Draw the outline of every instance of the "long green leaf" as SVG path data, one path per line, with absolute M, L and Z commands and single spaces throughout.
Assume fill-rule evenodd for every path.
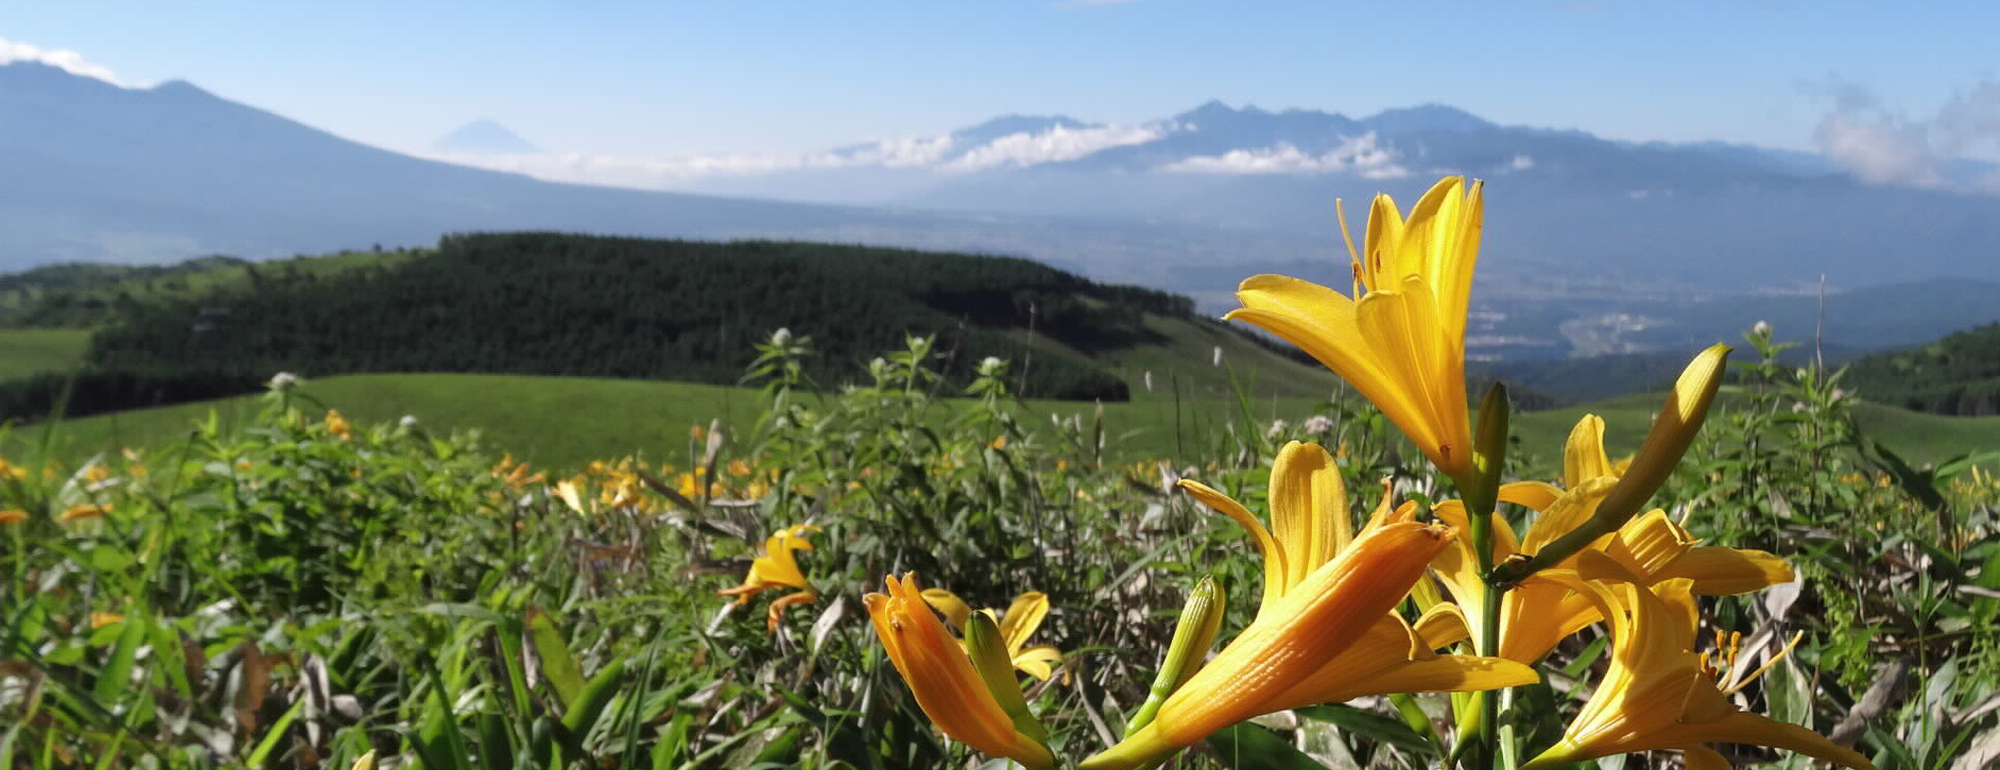
M 527 625 L 531 642 L 541 665 L 542 678 L 554 688 L 561 702 L 561 707 L 566 709 L 580 697 L 584 688 L 584 682 L 578 665 L 553 620 L 539 608 L 529 608 L 527 616 Z
M 1254 724 L 1246 722 L 1237 724 L 1211 735 L 1207 740 L 1208 745 L 1227 766 L 1244 770 L 1329 770 L 1324 765 L 1295 748 L 1290 743 L 1269 730 Z

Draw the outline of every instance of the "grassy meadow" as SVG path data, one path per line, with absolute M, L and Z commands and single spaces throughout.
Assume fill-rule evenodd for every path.
M 1021 359 L 963 357 L 942 334 L 828 355 L 803 335 L 775 331 L 717 359 L 748 363 L 734 385 L 528 374 L 399 373 L 274 377 L 264 393 L 0 427 L 0 768 L 1063 768 L 1114 744 L 1154 753 L 1084 765 L 1129 768 L 1608 770 L 1768 765 L 1802 770 L 1815 760 L 1755 744 L 1704 754 L 1725 739 L 1782 744 L 1860 769 L 1976 770 L 2000 751 L 2000 417 L 1939 417 L 1870 404 L 1833 377 L 1782 363 L 1768 333 L 1749 334 L 1699 430 L 1662 418 L 1669 438 L 1626 464 L 1662 414 L 1682 415 L 1698 392 L 1677 390 L 1512 415 L 1492 477 L 1452 473 L 1329 371 L 1186 313 L 1116 311 L 1098 294 L 988 297 L 1000 323 L 980 337 Z M 85 327 L 0 330 L 0 366 L 37 372 L 78 365 L 90 332 Z M 1127 402 L 1053 401 L 1015 397 L 1047 353 L 1131 395 Z M 123 280 L 156 291 L 322 280 L 241 265 Z M 1160 746 L 1167 725 L 1210 703 L 1273 714 Z M 1038 307 L 1118 320 L 1123 342 L 1035 326 Z M 1353 632 L 1343 650 L 1301 642 L 1294 654 L 1206 653 Z M 1613 717 L 1611 746 L 1565 738 L 1565 722 Z M 1484 673 L 1513 672 L 1506 695 L 1463 695 Z M 869 597 L 887 576 L 949 592 Z M 401 255 L 350 255 L 323 274 L 377 268 Z M 1524 580 L 1485 572 L 1547 557 L 1554 566 Z M 1482 488 L 1501 501 L 1493 517 L 1467 515 Z M 1335 598 L 1380 603 L 1368 612 L 1322 612 Z M 1639 742 L 1668 733 L 1693 737 L 1666 747 Z
M 762 393 L 757 388 L 654 381 L 472 374 L 376 374 L 309 379 L 299 396 L 363 422 L 395 422 L 408 415 L 432 432 L 478 431 L 482 445 L 558 471 L 574 471 L 594 459 L 635 454 L 658 458 L 686 451 L 689 428 L 721 420 L 724 424 L 750 426 L 762 412 Z M 1230 370 L 1205 365 L 1176 367 L 1163 356 L 1152 393 L 1136 381 L 1133 401 L 1103 404 L 1109 456 L 1126 461 L 1177 457 L 1222 439 L 1248 415 L 1267 425 L 1274 419 L 1296 425 L 1325 410 L 1340 391 L 1337 380 L 1321 396 L 1266 394 L 1246 400 L 1217 395 L 1228 392 Z M 66 420 L 52 433 L 53 448 L 62 456 L 77 459 L 130 447 L 158 447 L 183 439 L 212 413 L 228 429 L 249 425 L 263 404 L 258 395 L 125 411 Z M 1859 430 L 1915 463 L 1933 463 L 2000 446 L 2000 417 L 1945 417 L 1861 402 L 1852 409 Z M 1594 413 L 1606 419 L 1606 444 L 1615 455 L 1637 450 L 1664 395 L 1646 392 L 1584 405 L 1516 414 L 1513 427 L 1523 446 L 1548 463 L 1560 458 L 1535 448 L 1559 447 L 1580 416 Z M 1095 415 L 1096 403 L 1037 401 L 1019 402 L 1014 411 L 1022 422 Z M 1236 375 L 1250 387 L 1272 379 L 1253 370 Z M 16 439 L 38 436 L 41 425 L 16 427 Z M 1282 358 L 1269 362 L 1276 371 L 1290 371 L 1298 365 Z M 1177 382 L 1188 391 L 1177 405 L 1171 390 Z

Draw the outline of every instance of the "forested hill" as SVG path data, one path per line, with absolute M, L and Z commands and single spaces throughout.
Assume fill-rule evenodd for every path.
M 1951 334 L 1922 347 L 1873 355 L 1855 361 L 1850 367 L 1845 382 L 1868 400 L 1913 410 L 1952 415 L 2000 415 L 2000 322 Z
M 541 233 L 447 236 L 434 253 L 304 281 L 259 279 L 196 298 L 143 303 L 127 308 L 94 338 L 89 360 L 98 370 L 149 373 L 205 371 L 240 379 L 288 369 L 320 375 L 353 372 L 440 371 L 649 378 L 722 383 L 738 382 L 758 343 L 780 327 L 812 338 L 817 352 L 806 373 L 824 385 L 862 379 L 869 359 L 902 346 L 906 334 L 939 335 L 948 376 L 959 381 L 986 355 L 1010 359 L 1031 397 L 1125 399 L 1123 380 L 1091 360 L 1093 354 L 1156 341 L 1143 323 L 1145 314 L 1191 316 L 1194 304 L 1187 298 L 1138 287 L 1104 285 L 1024 259 L 791 242 L 695 242 Z

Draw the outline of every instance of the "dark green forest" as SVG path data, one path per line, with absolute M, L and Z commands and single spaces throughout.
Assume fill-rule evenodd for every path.
M 285 271 L 284 265 L 251 266 L 246 281 L 199 296 L 125 304 L 91 341 L 90 369 L 134 378 L 208 375 L 220 382 L 243 383 L 288 370 L 319 376 L 344 373 L 442 371 L 738 382 L 757 343 L 781 327 L 814 339 L 815 361 L 806 374 L 825 385 L 864 379 L 867 360 L 903 345 L 905 335 L 937 335 L 948 385 L 968 380 L 973 367 L 987 355 L 1011 360 L 1026 397 L 1124 400 L 1127 388 L 1119 377 L 1090 360 L 1089 354 L 1154 341 L 1142 322 L 1145 314 L 1192 315 L 1192 300 L 1151 289 L 1105 285 L 1025 259 L 794 242 L 694 242 L 544 233 L 449 235 L 433 253 L 329 275 Z
M 1846 382 L 1865 399 L 1917 411 L 1967 416 L 2000 414 L 2000 322 L 1954 333 L 1922 347 L 1868 356 L 1854 362 L 1849 368 Z

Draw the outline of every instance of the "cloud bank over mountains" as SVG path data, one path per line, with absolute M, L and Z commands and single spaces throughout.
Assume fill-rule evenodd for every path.
M 1294 110 L 1274 115 L 1249 106 L 1238 111 L 1213 102 L 1183 115 L 1136 125 L 1089 124 L 1066 116 L 1005 116 L 947 134 L 878 140 L 820 152 L 788 155 L 743 154 L 683 157 L 554 153 L 429 152 L 427 158 L 524 174 L 548 180 L 659 189 L 693 189 L 716 177 L 744 177 L 789 172 L 865 168 L 935 172 L 947 175 L 1076 163 L 1113 149 L 1166 145 L 1112 162 L 1126 171 L 1209 174 L 1342 173 L 1375 180 L 1408 177 L 1413 170 L 1399 162 L 1402 154 L 1382 141 L 1376 130 L 1336 114 Z M 1199 116 L 1240 120 L 1240 116 L 1311 117 L 1324 125 L 1313 127 L 1309 147 L 1284 131 L 1245 146 L 1230 125 L 1207 125 Z M 1533 161 L 1521 155 L 1505 170 L 1531 167 Z
M 44 49 L 31 44 L 0 38 L 0 65 L 22 62 L 38 63 L 56 67 L 75 75 L 93 78 L 124 87 L 129 87 L 133 85 L 122 81 L 107 67 L 86 61 L 80 53 L 71 50 L 55 49 Z
M 715 156 L 669 157 L 642 155 L 599 155 L 575 153 L 509 153 L 430 152 L 427 156 L 437 160 L 525 174 L 552 181 L 605 184 L 652 189 L 679 189 L 711 177 L 759 175 L 791 171 L 861 168 L 920 169 L 954 173 L 1033 166 L 1078 159 L 1108 148 L 1146 143 L 1164 136 L 1169 128 L 1159 125 L 1130 126 L 1086 125 L 1063 117 L 1041 119 L 1047 124 L 993 136 L 983 126 L 1011 118 L 997 119 L 981 126 L 936 136 L 884 139 L 821 152 L 787 155 L 738 154 Z
M 1832 106 L 1816 127 L 1812 138 L 1823 156 L 1867 182 L 1935 189 L 1954 189 L 2000 192 L 2000 172 L 1982 164 L 1969 165 L 1957 159 L 1972 151 L 2000 151 L 2000 81 L 1986 80 L 1956 94 L 1931 117 L 1915 118 L 1890 110 L 1872 91 L 1856 83 L 1832 80 L 1804 84 L 1804 88 L 1830 101 Z
M 676 157 L 563 153 L 430 152 L 425 157 L 554 181 L 833 202 L 900 205 L 949 185 L 1007 172 L 1116 173 L 1160 178 L 1293 177 L 1333 176 L 1380 181 L 1446 174 L 1567 176 L 1604 174 L 1603 159 L 1618 146 L 1673 150 L 1676 145 L 1609 142 L 1580 132 L 1498 125 L 1451 107 L 1433 104 L 1389 110 L 1360 120 L 1317 110 L 1270 111 L 1212 101 L 1178 115 L 1135 125 L 1089 123 L 1066 116 L 1005 116 L 945 134 L 877 140 L 811 153 Z M 1786 174 L 1845 175 L 1863 183 L 1958 192 L 2000 192 L 2000 164 L 1963 159 L 1964 153 L 2000 148 L 2000 82 L 1988 82 L 1958 95 L 1931 118 L 1912 119 L 1887 111 L 1873 95 L 1853 84 L 1833 82 L 1806 85 L 1833 103 L 1813 134 L 1819 154 L 1712 143 L 1685 145 Z M 1635 183 L 1627 192 L 1636 199 L 1671 193 Z

